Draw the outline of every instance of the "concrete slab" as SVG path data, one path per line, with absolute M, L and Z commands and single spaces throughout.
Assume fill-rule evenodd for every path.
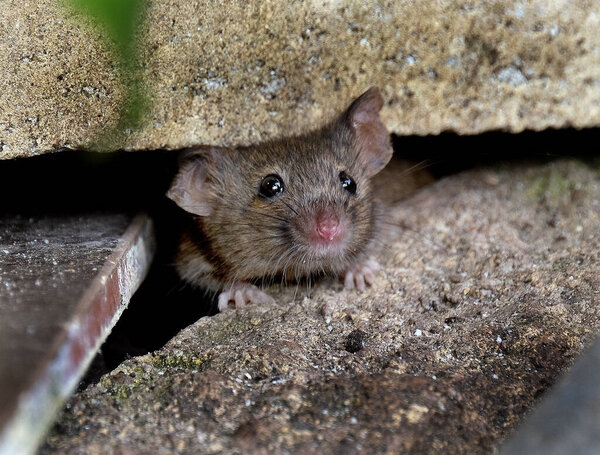
M 145 4 L 135 61 L 128 64 L 138 71 L 133 76 L 124 71 L 105 26 L 95 27 L 89 17 L 75 14 L 64 5 L 78 2 L 3 0 L 0 17 L 0 159 L 30 156 L 66 149 L 131 150 L 176 149 L 198 144 L 227 145 L 256 143 L 294 132 L 303 132 L 327 121 L 347 106 L 349 101 L 372 85 L 379 85 L 386 101 L 381 117 L 392 133 L 425 135 L 448 131 L 471 134 L 501 129 L 517 132 L 527 129 L 540 130 L 550 127 L 587 127 L 600 125 L 600 1 L 497 0 L 492 2 L 423 0 L 419 1 L 307 1 L 303 2 L 212 0 L 168 0 L 127 3 Z M 126 124 L 128 108 L 137 94 L 128 83 L 132 80 L 143 81 L 147 102 L 137 104 L 147 108 L 139 124 Z
M 56 412 L 75 387 L 100 345 L 114 325 L 147 272 L 155 247 L 152 223 L 146 215 L 92 214 L 88 215 L 44 217 L 4 216 L 0 219 L 0 454 L 26 454 L 34 451 Z

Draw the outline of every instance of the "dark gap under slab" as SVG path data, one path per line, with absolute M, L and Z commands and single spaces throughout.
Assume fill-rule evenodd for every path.
M 579 130 L 571 129 L 550 129 L 538 132 L 534 131 L 526 131 L 516 134 L 494 131 L 472 136 L 461 136 L 454 133 L 445 133 L 435 136 L 393 136 L 395 154 L 417 161 L 428 160 L 429 168 L 435 177 L 439 178 L 478 166 L 518 161 L 532 161 L 545 162 L 560 158 L 574 157 L 598 160 L 598 151 L 596 145 L 600 139 L 600 129 L 594 128 Z
M 99 153 L 79 151 L 63 151 L 63 152 L 22 159 L 4 161 L 0 159 L 0 193 L 2 200 L 0 207 L 0 214 L 16 213 L 33 215 L 38 214 L 68 214 L 103 210 L 116 211 L 152 211 L 163 197 L 177 168 L 177 153 L 172 151 L 162 151 Z

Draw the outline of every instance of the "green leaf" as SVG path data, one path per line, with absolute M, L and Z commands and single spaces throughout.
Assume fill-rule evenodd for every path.
M 92 149 L 103 150 L 120 148 L 123 144 L 131 130 L 140 127 L 145 113 L 149 106 L 149 100 L 138 67 L 138 48 L 139 42 L 138 31 L 144 16 L 144 10 L 146 6 L 146 0 L 65 0 L 68 7 L 77 14 L 88 16 L 101 31 L 115 51 L 122 76 L 121 81 L 125 88 L 125 94 L 126 98 L 121 110 L 118 126 L 113 130 L 104 130 L 94 141 Z
M 136 35 L 141 19 L 143 9 L 145 5 L 145 0 L 68 0 L 68 2 L 73 9 L 89 16 L 99 25 L 104 28 L 115 45 L 120 58 L 126 61 L 131 56 L 135 50 L 136 40 Z

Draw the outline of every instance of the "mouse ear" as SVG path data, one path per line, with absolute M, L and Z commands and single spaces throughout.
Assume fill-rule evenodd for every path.
M 392 157 L 393 151 L 390 142 L 390 135 L 380 118 L 379 114 L 384 102 L 378 87 L 372 87 L 353 102 L 343 116 L 347 124 L 353 131 L 355 135 L 359 152 L 359 157 L 367 168 L 367 172 L 369 176 L 373 176 L 383 169 Z
M 213 167 L 220 151 L 217 147 L 198 147 L 185 150 L 181 153 L 179 163 L 179 171 L 172 183 L 167 195 L 171 199 L 180 207 L 186 211 L 197 215 L 204 216 L 210 215 L 213 209 L 214 199 L 209 184 L 209 172 L 211 167 Z

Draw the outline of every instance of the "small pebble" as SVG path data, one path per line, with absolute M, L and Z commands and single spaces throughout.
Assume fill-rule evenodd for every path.
M 359 329 L 351 331 L 346 338 L 345 343 L 345 350 L 351 353 L 355 353 L 363 349 L 365 345 L 365 341 L 367 337 L 367 333 Z

